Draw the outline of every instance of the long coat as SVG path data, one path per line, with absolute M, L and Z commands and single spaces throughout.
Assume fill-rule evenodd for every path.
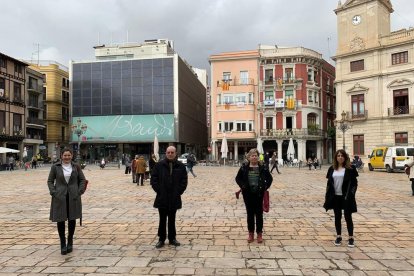
M 143 174 L 147 171 L 146 170 L 147 165 L 145 159 L 142 157 L 138 159 L 135 164 L 136 168 L 136 173 L 139 174 Z
M 258 183 L 259 187 L 259 194 L 263 194 L 265 190 L 269 189 L 272 183 L 273 179 L 273 178 L 269 171 L 268 166 L 269 165 L 265 165 L 259 164 L 259 179 Z M 245 193 L 250 193 L 250 188 L 248 179 L 249 169 L 250 163 L 248 162 L 244 164 L 240 167 L 240 168 L 235 179 L 238 185 L 244 194 Z
M 72 162 L 72 171 L 68 184 L 65 179 L 61 162 L 52 165 L 47 182 L 51 197 L 52 195 L 50 213 L 50 220 L 54 222 L 59 222 L 69 220 L 74 220 L 82 217 L 82 208 L 81 195 L 85 189 L 85 177 L 82 171 L 78 165 Z M 69 194 L 69 206 L 67 206 L 66 195 Z
M 342 194 L 344 197 L 344 202 L 343 209 L 348 212 L 352 213 L 357 212 L 357 206 L 355 196 L 357 190 L 358 182 L 357 178 L 359 173 L 357 171 L 352 165 L 351 168 L 345 168 L 345 173 L 343 182 L 342 187 Z M 325 197 L 325 202 L 323 206 L 327 211 L 334 208 L 335 194 L 333 175 L 334 169 L 332 165 L 328 170 L 326 177 L 327 179 L 327 185 Z
M 169 210 L 176 210 L 182 208 L 182 203 L 181 196 L 187 188 L 188 177 L 185 165 L 175 160 L 173 161 L 172 172 L 170 175 L 170 169 L 169 164 L 167 158 L 159 162 L 155 165 L 154 169 L 151 175 L 151 185 L 153 189 L 156 193 L 156 197 L 154 203 L 154 207 L 157 208 Z

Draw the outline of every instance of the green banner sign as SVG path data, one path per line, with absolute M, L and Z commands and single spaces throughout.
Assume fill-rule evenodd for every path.
M 72 124 L 76 124 L 77 120 L 81 118 L 81 123 L 87 125 L 87 129 L 85 133 L 80 136 L 82 142 L 154 142 L 155 134 L 160 142 L 170 142 L 175 141 L 174 128 L 174 114 L 153 114 L 151 115 L 129 115 L 107 116 L 96 116 L 74 117 L 72 123 Z M 77 141 L 78 137 L 74 134 L 72 134 L 72 141 Z

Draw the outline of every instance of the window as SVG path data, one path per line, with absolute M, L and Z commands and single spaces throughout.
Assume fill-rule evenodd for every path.
M 229 81 L 231 78 L 231 73 L 229 72 L 223 72 L 223 81 Z
M 354 150 L 353 154 L 356 155 L 363 156 L 364 154 L 364 135 L 353 135 L 353 150 Z M 378 155 L 379 157 L 378 153 L 379 154 L 377 150 L 377 157 Z M 381 155 L 382 157 L 382 152 Z
M 404 63 L 408 63 L 408 51 L 404 51 L 406 52 L 403 52 L 392 54 L 392 65 L 400 64 Z
M 316 126 L 316 114 L 312 113 L 310 113 L 309 115 L 308 113 L 307 121 L 308 127 L 311 126 Z
M 315 90 L 314 95 L 314 97 L 315 103 L 319 103 L 319 96 L 317 92 Z
M 266 117 L 266 129 L 273 129 L 273 118 L 271 117 Z
M 29 95 L 29 103 L 28 105 L 32 107 L 37 107 L 37 108 L 39 107 L 38 102 L 38 95 Z
M 294 98 L 293 95 L 293 90 L 285 90 L 285 98 Z
M 249 131 L 253 131 L 253 126 L 254 122 L 253 121 L 249 121 Z
M 312 103 L 313 101 L 313 92 L 312 91 L 308 91 L 308 102 Z
M 352 72 L 364 70 L 364 60 L 358 60 L 356 61 L 352 61 L 350 64 L 350 71 Z
M 244 122 L 240 122 L 236 123 L 236 131 L 246 131 L 246 123 Z
M 394 104 L 393 109 L 393 115 L 408 114 L 409 112 L 409 107 L 408 100 L 409 102 L 408 95 L 408 89 L 401 89 L 397 90 L 394 90 L 393 93 L 393 100 Z
M 62 120 L 67 121 L 69 120 L 69 109 L 66 107 L 62 107 Z
M 32 77 L 29 77 L 29 84 L 28 89 L 36 90 L 37 92 L 38 86 L 38 80 Z
M 0 111 L 0 132 L 1 134 L 5 134 L 6 123 L 5 118 L 6 120 L 6 116 L 5 111 Z
M 21 85 L 17 83 L 14 83 L 14 100 L 16 101 L 20 101 L 22 100 L 21 95 Z
M 69 92 L 63 91 L 62 89 L 62 102 L 65 103 L 69 104 Z
M 0 67 L 5 68 L 6 68 L 7 64 L 7 59 L 5 57 L 1 56 L 0 57 Z
M 249 93 L 248 95 L 249 99 L 249 103 L 253 103 L 253 93 Z
M 273 84 L 273 69 L 266 69 L 265 72 L 265 84 Z
M 65 127 L 62 126 L 61 129 L 61 141 L 64 141 L 65 139 Z
M 274 98 L 274 94 L 272 90 L 267 90 L 269 91 L 265 91 L 265 100 L 273 100 Z
M 4 78 L 0 78 L 0 97 L 4 97 L 6 96 L 5 93 L 5 80 Z
M 224 122 L 224 131 L 233 131 L 234 127 L 233 126 L 233 122 Z
M 248 71 L 240 71 L 240 83 L 241 85 L 245 85 L 249 84 L 249 78 Z
M 231 95 L 225 95 L 223 96 L 224 100 L 224 104 L 232 104 L 233 102 L 233 96 Z
M 364 94 L 359 94 L 361 95 L 353 95 L 352 98 L 352 118 L 365 116 L 365 111 L 364 98 Z
M 395 144 L 408 144 L 408 133 L 406 132 L 403 132 L 399 133 L 395 133 Z
M 13 129 L 14 135 L 22 135 L 22 131 L 21 133 L 22 127 L 22 115 L 20 114 L 13 114 Z
M 221 104 L 221 94 L 218 94 L 217 97 L 217 104 Z
M 22 65 L 15 63 L 15 65 L 14 70 L 15 68 L 15 73 L 20 73 L 20 75 L 23 71 L 23 68 L 22 70 L 23 66 Z
M 236 95 L 235 98 L 235 102 L 238 103 L 247 103 L 247 95 Z
M 293 68 L 285 68 L 285 81 L 289 83 L 293 80 Z

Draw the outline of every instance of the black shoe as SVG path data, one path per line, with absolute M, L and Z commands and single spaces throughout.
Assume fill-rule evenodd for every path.
M 351 237 L 348 241 L 348 247 L 353 248 L 355 246 L 354 241 L 353 237 L 352 239 Z
M 73 240 L 68 240 L 67 249 L 67 253 L 71 253 L 73 250 Z
M 62 247 L 61 248 L 61 255 L 66 255 L 67 253 L 67 248 L 68 247 L 64 246 Z
M 165 242 L 160 240 L 160 242 L 159 240 L 155 246 L 157 249 L 164 247 L 165 243 Z
M 180 242 L 179 242 L 175 239 L 174 239 L 170 241 L 169 244 L 175 246 L 180 246 Z
M 342 237 L 337 237 L 335 241 L 334 242 L 335 246 L 340 246 L 342 241 Z

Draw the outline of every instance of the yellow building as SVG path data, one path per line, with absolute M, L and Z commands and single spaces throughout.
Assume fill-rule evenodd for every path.
M 33 64 L 32 66 L 45 75 L 45 81 L 44 85 L 45 91 L 45 117 L 44 115 L 46 126 L 46 140 L 44 144 L 46 147 L 48 157 L 54 158 L 56 154 L 59 155 L 59 149 L 68 145 L 71 132 L 69 121 L 69 110 L 70 106 L 69 87 L 69 75 L 67 67 L 54 61 L 49 61 L 45 62 L 41 62 L 39 65 Z

